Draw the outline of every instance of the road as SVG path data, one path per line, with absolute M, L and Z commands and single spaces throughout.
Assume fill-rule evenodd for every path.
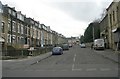
M 26 61 L 22 61 L 16 62 L 17 61 L 9 62 L 3 62 L 3 77 L 118 77 L 118 63 L 116 63 L 97 54 L 96 52 L 100 52 L 103 50 L 98 51 L 94 50 L 92 50 L 89 48 L 80 48 L 79 46 L 75 46 L 65 51 L 64 52 L 62 55 L 53 55 L 45 59 L 29 65 L 28 64 L 26 65 L 24 64 L 31 60 Z

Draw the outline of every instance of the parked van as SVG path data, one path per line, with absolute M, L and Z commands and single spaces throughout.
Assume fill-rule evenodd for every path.
M 67 44 L 63 44 L 62 46 L 63 50 L 69 50 L 69 45 Z
M 105 47 L 104 39 L 95 39 L 94 42 L 93 48 L 96 49 L 104 49 Z

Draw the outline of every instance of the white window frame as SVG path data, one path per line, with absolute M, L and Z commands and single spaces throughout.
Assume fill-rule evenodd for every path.
M 16 35 L 12 35 L 12 41 L 15 45 L 16 41 Z
M 11 35 L 9 33 L 7 36 L 7 43 L 11 43 Z
M 0 13 L 3 13 L 3 9 L 1 7 L 0 9 Z
M 8 19 L 8 30 L 11 31 L 11 21 L 12 20 Z
M 2 22 L 1 26 L 2 24 L 1 30 L 3 34 L 4 32 L 5 26 L 5 22 L 3 20 Z
M 20 37 L 18 35 L 17 37 L 17 41 L 18 45 L 20 43 L 19 40 L 20 42 Z
M 24 34 L 24 26 L 25 25 L 21 24 L 21 34 Z
M 12 13 L 11 9 L 8 9 L 8 13 L 11 14 Z
M 33 29 L 34 31 L 33 26 L 31 26 L 30 29 L 30 36 L 32 37 L 34 32 Z
M 20 15 L 21 14 L 17 13 L 17 18 L 20 19 Z
M 12 13 L 13 16 L 16 16 L 16 12 L 14 10 Z
M 8 29 L 10 32 L 11 28 L 11 24 L 9 20 L 8 22 Z
M 16 22 L 15 21 L 11 22 L 13 23 L 12 26 L 13 26 L 12 29 L 13 32 L 16 32 Z
M 27 29 L 28 31 L 27 26 L 25 26 L 25 30 L 24 31 L 27 36 Z
M 24 39 L 24 37 L 22 35 L 20 38 L 21 42 L 19 43 L 24 44 L 22 39 Z
M 27 38 L 27 44 L 30 45 L 30 38 Z
M 20 33 L 21 28 L 20 27 L 20 23 L 18 23 L 18 33 Z

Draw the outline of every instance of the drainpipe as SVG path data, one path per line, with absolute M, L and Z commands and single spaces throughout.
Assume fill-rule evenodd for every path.
M 10 24 L 11 30 L 10 28 L 11 33 L 10 31 L 11 35 L 10 34 L 11 37 L 11 41 L 10 39 L 11 43 L 11 47 L 12 46 L 12 42 L 13 42 L 12 38 L 12 34 L 13 22 L 12 24 L 13 19 L 11 15 L 10 14 L 10 17 L 11 21 L 10 22 L 11 26 Z
M 2 20 L 1 22 L 2 16 L 2 11 L 1 13 L 2 9 L 2 3 L 0 1 L 0 37 L 3 37 L 1 36 L 2 32 L 1 28 L 2 24 Z M 3 56 L 2 55 L 2 42 L 0 42 L 0 56 Z M 0 57 L 0 58 L 1 58 L 2 57 Z
M 45 47 L 43 45 L 44 41 L 44 37 L 43 39 L 44 34 L 43 36 L 43 31 L 41 31 L 41 47 Z
M 94 37 L 94 26 L 92 26 L 93 32 L 93 43 L 95 38 Z
M 2 78 L 2 61 L 0 61 L 0 78 Z M 2 43 L 0 41 L 0 59 L 2 59 L 2 49 L 1 51 L 2 47 Z M 2 12 L 0 11 L 0 27 L 1 25 L 2 27 L 1 22 L 2 24 L 1 18 L 2 20 Z M 0 0 L 0 9 L 1 11 L 2 9 L 2 4 Z M 2 30 L 1 32 L 1 27 L 0 28 L 0 36 L 1 38 L 1 34 Z
M 118 32 L 118 38 L 117 47 L 116 51 L 120 50 L 119 49 L 120 37 L 120 32 Z

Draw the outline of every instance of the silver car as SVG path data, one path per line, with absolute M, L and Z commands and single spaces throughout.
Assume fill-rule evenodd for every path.
M 80 44 L 81 49 L 82 48 L 86 48 L 86 46 L 83 42 L 82 44 Z
M 54 47 L 52 50 L 52 55 L 62 55 L 63 53 L 63 49 L 60 47 Z

